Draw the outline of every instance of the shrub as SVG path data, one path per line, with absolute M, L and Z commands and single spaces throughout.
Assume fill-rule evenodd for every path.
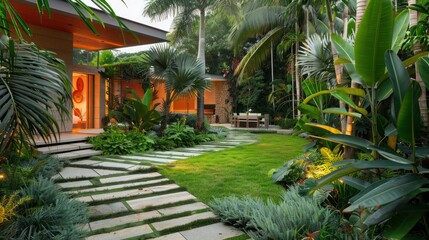
M 191 147 L 195 145 L 196 141 L 196 136 L 193 128 L 190 127 L 184 124 L 183 120 L 176 123 L 170 124 L 165 131 L 165 133 L 164 137 L 169 140 L 174 142 L 175 143 L 175 147 Z
M 306 170 L 306 164 L 304 160 L 302 159 L 294 159 L 296 160 L 291 160 L 287 162 L 281 167 L 274 171 L 272 169 L 271 172 L 273 172 L 272 178 L 272 182 L 280 184 L 285 187 L 286 187 L 299 181 L 299 180 L 303 180 L 305 178 Z
M 156 139 L 154 144 L 153 147 L 154 150 L 165 151 L 171 150 L 175 148 L 176 145 L 175 142 L 164 137 L 161 137 Z
M 253 239 L 302 239 L 306 237 L 325 239 L 334 239 L 339 225 L 339 218 L 335 213 L 329 209 L 322 207 L 320 201 L 309 196 L 304 197 L 299 194 L 299 190 L 297 184 L 283 194 L 283 200 L 279 203 L 275 203 L 268 199 L 266 203 L 260 199 L 247 197 L 241 198 L 231 197 L 221 200 L 214 200 L 210 205 L 214 212 L 220 216 L 222 221 L 233 225 L 242 227 L 245 232 Z
M 213 127 L 209 126 L 211 127 L 207 128 L 207 133 L 210 133 L 215 134 L 218 139 L 222 139 L 227 137 L 228 133 L 228 129 L 223 127 Z
M 129 154 L 135 152 L 143 152 L 147 151 L 153 147 L 154 141 L 151 137 L 147 136 L 143 133 L 136 130 L 130 131 L 125 132 L 117 128 L 110 128 L 110 129 L 96 137 L 89 138 L 89 143 L 93 144 L 93 148 L 97 150 L 102 150 L 104 155 L 120 155 Z
M 275 121 L 276 124 L 280 126 L 280 128 L 285 129 L 289 129 L 294 128 L 296 124 L 298 121 L 297 119 L 283 118 L 280 119 Z
M 69 161 L 65 159 L 56 158 L 51 156 L 49 156 L 45 159 L 43 160 L 43 164 L 37 172 L 39 176 L 49 179 L 55 175 L 60 172 L 60 171 L 64 166 L 64 165 L 68 163 Z
M 57 189 L 54 185 L 52 181 L 43 178 L 39 178 L 33 182 L 30 186 L 26 187 L 21 190 L 21 195 L 23 198 L 28 197 L 32 199 L 21 205 L 16 217 L 9 221 L 6 226 L 0 230 L 0 235 L 4 236 L 11 239 L 81 239 L 85 237 L 85 232 L 81 229 L 79 225 L 87 223 L 88 221 L 85 204 L 80 202 L 68 199 L 66 195 Z

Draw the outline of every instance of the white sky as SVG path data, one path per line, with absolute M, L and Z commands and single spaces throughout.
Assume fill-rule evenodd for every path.
M 112 7 L 118 16 L 153 27 L 167 31 L 169 32 L 172 21 L 171 17 L 164 21 L 153 21 L 148 17 L 143 17 L 142 13 L 145 5 L 146 5 L 147 0 L 123 0 L 126 4 L 126 5 L 120 0 L 106 0 Z M 121 52 L 137 52 L 148 49 L 151 45 L 143 45 L 145 46 L 130 47 L 117 49 Z M 88 0 L 84 0 L 89 6 L 95 6 Z

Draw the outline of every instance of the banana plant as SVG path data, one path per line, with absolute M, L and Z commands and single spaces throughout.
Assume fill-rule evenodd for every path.
M 348 55 L 346 68 L 360 80 L 364 87 L 370 103 L 373 136 L 371 140 L 340 134 L 329 134 L 322 136 L 312 136 L 314 138 L 341 144 L 372 154 L 375 160 L 371 161 L 349 159 L 336 163 L 338 169 L 320 179 L 312 192 L 335 180 L 342 179 L 346 183 L 361 191 L 349 200 L 350 205 L 343 212 L 351 212 L 363 209 L 371 210 L 371 214 L 365 219 L 364 224 L 371 225 L 385 223 L 384 237 L 391 239 L 400 239 L 406 236 L 415 225 L 421 221 L 425 223 L 426 231 L 429 235 L 429 227 L 426 223 L 429 210 L 429 200 L 423 196 L 429 191 L 429 180 L 427 176 L 429 169 L 423 167 L 422 163 L 429 155 L 429 148 L 416 146 L 416 140 L 420 132 L 420 112 L 418 101 L 421 91 L 420 85 L 414 80 L 410 78 L 408 71 L 404 66 L 408 66 L 410 62 L 416 61 L 417 56 L 403 62 L 396 54 L 397 46 L 394 42 L 400 41 L 392 33 L 399 35 L 398 31 L 393 30 L 391 0 L 370 0 L 357 34 L 355 46 L 347 45 L 339 39 L 335 40 L 337 45 L 341 47 L 343 56 Z M 383 138 L 379 138 L 377 129 L 380 120 L 377 115 L 379 104 L 383 101 L 391 101 L 391 114 Z M 348 176 L 363 170 L 375 170 L 381 172 L 388 170 L 395 170 L 396 176 L 388 178 L 380 178 L 372 182 Z M 420 58 L 417 63 L 427 87 L 429 86 L 429 58 Z M 400 145 L 399 151 L 394 148 L 386 140 L 390 136 L 396 136 L 395 145 Z

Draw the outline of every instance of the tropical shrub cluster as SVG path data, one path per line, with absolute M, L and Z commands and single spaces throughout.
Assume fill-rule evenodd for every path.
M 295 185 L 282 195 L 282 199 L 279 203 L 269 200 L 265 202 L 261 199 L 248 197 L 239 198 L 235 197 L 230 197 L 223 199 L 216 199 L 211 202 L 210 206 L 220 217 L 222 221 L 230 224 L 242 229 L 253 239 L 307 239 L 333 239 L 341 235 L 337 231 L 340 226 L 339 216 L 337 212 L 328 208 L 323 207 L 321 199 L 311 196 L 303 197 L 299 192 L 299 186 Z

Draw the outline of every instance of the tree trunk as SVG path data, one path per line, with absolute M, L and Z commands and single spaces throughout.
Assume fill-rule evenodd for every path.
M 421 77 L 419 73 L 419 68 L 418 70 L 417 64 L 415 64 L 415 68 L 416 80 L 419 84 L 422 90 L 422 94 L 419 99 L 419 105 L 422 119 L 423 125 L 426 130 L 429 128 L 429 119 L 427 102 L 426 93 L 426 89 Z M 418 12 L 413 10 L 410 10 L 410 27 L 413 26 L 417 25 L 418 20 L 419 16 Z M 417 54 L 421 52 L 421 50 L 420 43 L 416 43 L 413 48 L 414 52 L 414 54 Z M 416 4 L 416 0 L 408 0 L 408 5 L 415 4 Z
M 299 35 L 298 27 L 298 23 L 296 21 L 295 26 L 296 39 L 295 46 L 295 70 L 296 96 L 296 102 L 298 107 L 299 105 L 299 104 L 301 100 L 301 87 L 300 74 L 298 62 L 299 43 L 298 35 Z M 300 110 L 298 108 L 297 110 L 297 118 L 300 118 L 301 114 Z
M 291 61 L 290 66 L 291 76 L 292 84 L 291 82 L 292 90 L 291 88 L 292 98 L 292 117 L 294 120 L 296 116 L 295 113 L 295 91 L 294 93 L 295 85 L 295 79 L 294 62 L 294 58 L 292 58 Z M 292 46 L 291 49 L 291 53 L 293 57 L 294 51 L 293 47 Z
M 363 17 L 366 7 L 368 3 L 368 0 L 357 0 L 356 6 L 356 32 L 357 30 L 359 25 Z
M 325 10 L 326 8 L 326 13 L 328 17 L 328 27 L 329 33 L 331 37 L 331 50 L 333 57 L 333 62 L 335 63 L 338 59 L 339 57 L 332 40 L 332 35 L 335 33 L 334 28 L 334 23 L 332 17 L 331 9 L 330 7 L 329 0 L 324 0 Z M 334 66 L 335 70 L 336 78 L 336 82 L 338 87 L 342 87 L 346 84 L 345 83 L 342 76 L 343 68 L 343 67 L 344 66 L 335 64 Z M 346 133 L 347 120 L 345 115 L 340 115 L 341 123 L 341 130 L 343 134 Z M 347 108 L 346 107 L 345 103 L 343 101 L 339 101 L 339 107 L 343 109 Z
M 206 22 L 205 15 L 205 9 L 200 9 L 200 18 L 199 33 L 198 48 L 198 52 L 197 59 L 202 63 L 202 67 L 201 71 L 205 74 L 205 20 Z M 204 128 L 204 90 L 202 90 L 198 92 L 197 99 L 197 129 L 199 130 L 203 130 Z

